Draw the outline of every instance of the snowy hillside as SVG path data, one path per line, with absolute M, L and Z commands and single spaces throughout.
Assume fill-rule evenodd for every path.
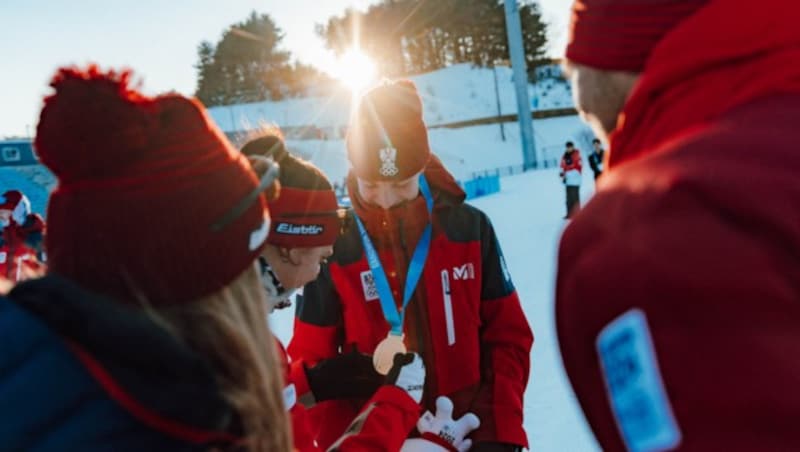
M 501 168 L 520 167 L 523 162 L 520 146 L 519 127 L 517 122 L 503 124 L 506 140 L 502 142 L 499 124 L 484 125 L 458 129 L 429 129 L 429 139 L 431 148 L 458 180 L 469 180 L 474 173 Z M 537 120 L 533 120 L 536 145 L 542 158 L 550 167 L 555 164 L 563 152 L 565 142 L 569 140 L 574 141 L 579 149 L 588 153 L 593 135 L 586 125 L 575 115 Z M 290 150 L 311 161 L 322 169 L 331 180 L 340 181 L 346 176 L 348 167 L 345 145 L 342 139 L 330 140 L 291 140 L 287 143 Z
M 475 68 L 468 64 L 461 64 L 410 78 L 416 83 L 424 104 L 424 119 L 429 127 L 461 121 L 498 116 L 497 97 L 500 101 L 500 115 L 515 114 L 517 109 L 511 67 L 496 67 L 498 97 L 495 93 L 493 69 Z M 328 137 L 340 137 L 349 120 L 351 97 L 349 92 L 343 90 L 327 98 L 290 99 L 277 102 L 263 102 L 210 108 L 209 113 L 218 125 L 226 132 L 247 130 L 264 122 L 276 124 L 284 128 L 300 127 L 312 125 L 323 129 Z M 570 88 L 566 82 L 550 78 L 529 86 L 531 110 L 539 110 L 568 108 L 573 106 Z
M 556 169 L 527 173 L 502 179 L 503 192 L 475 200 L 472 204 L 484 210 L 492 220 L 529 322 L 534 330 L 535 341 L 531 356 L 531 376 L 524 400 L 525 426 L 533 452 L 590 452 L 600 450 L 585 421 L 566 378 L 560 357 L 555 329 L 553 295 L 555 279 L 557 244 L 565 223 L 562 219 L 565 212 L 564 191 Z M 291 338 L 293 323 L 293 309 L 287 309 L 272 316 L 271 323 L 279 338 L 285 343 Z M 586 172 L 582 190 L 582 201 L 587 200 L 593 190 L 591 171 Z

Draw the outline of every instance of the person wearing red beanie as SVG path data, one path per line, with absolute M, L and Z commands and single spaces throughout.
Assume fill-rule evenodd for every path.
M 344 231 L 334 246 L 334 252 L 317 280 L 307 285 L 298 304 L 294 335 L 288 349 L 291 358 L 311 364 L 356 350 L 371 355 L 377 372 L 387 373 L 394 354 L 412 350 L 423 358 L 427 374 L 423 394 L 423 406 L 434 413 L 439 395 L 451 398 L 456 418 L 472 410 L 480 419 L 480 427 L 469 436 L 475 451 L 506 451 L 528 446 L 522 420 L 522 400 L 529 373 L 529 360 L 533 336 L 508 272 L 491 223 L 484 213 L 464 203 L 465 194 L 430 150 L 418 92 L 411 81 L 387 82 L 364 94 L 353 116 L 346 140 L 348 156 L 352 167 L 347 184 L 353 206 L 345 220 Z M 365 399 L 318 403 L 309 413 L 321 447 L 326 447 L 338 438 L 365 403 Z
M 800 36 L 796 22 L 800 4 L 791 0 L 652 0 L 577 0 L 574 5 L 566 65 L 579 112 L 610 145 L 605 170 L 593 198 L 568 226 L 561 240 L 556 291 L 556 321 L 564 365 L 584 413 L 604 451 L 798 450 L 800 435 L 788 419 L 800 409 L 800 395 L 796 390 L 800 368 L 791 357 L 800 347 L 800 264 L 800 157 L 793 145 L 800 108 Z
M 51 82 L 54 92 L 45 99 L 35 138 L 36 153 L 59 181 L 48 203 L 48 275 L 16 285 L 0 302 L 0 367 L 9 371 L 0 375 L 0 432 L 4 450 L 81 451 L 195 451 L 242 449 L 253 451 L 290 451 L 291 445 L 287 416 L 284 410 L 279 360 L 266 321 L 266 302 L 256 261 L 268 236 L 270 220 L 262 192 L 272 185 L 274 177 L 256 178 L 245 158 L 232 147 L 198 101 L 173 94 L 147 97 L 131 86 L 131 72 L 104 71 L 93 67 L 60 69 Z
M 13 283 L 40 276 L 44 273 L 46 267 L 45 262 L 45 254 L 43 245 L 45 230 L 45 223 L 41 216 L 31 212 L 30 200 L 19 190 L 9 190 L 0 195 L 0 279 L 5 279 Z
M 292 420 L 292 435 L 295 451 L 320 451 L 308 420 L 306 408 L 327 400 L 370 399 L 353 422 L 359 426 L 341 437 L 336 444 L 336 450 L 374 450 L 399 451 L 408 434 L 417 423 L 421 411 L 419 403 L 425 378 L 424 366 L 418 355 L 408 352 L 395 362 L 388 378 L 375 372 L 370 356 L 355 351 L 325 359 L 310 367 L 302 360 L 289 361 L 283 345 L 278 342 L 284 366 L 286 404 Z M 272 221 L 272 230 L 260 259 L 263 283 L 271 308 L 278 309 L 289 307 L 293 292 L 318 277 L 320 262 L 331 255 L 333 245 L 340 233 L 342 214 L 330 182 L 317 167 L 287 152 L 280 129 L 266 128 L 256 132 L 241 149 L 260 178 L 279 166 L 279 191 L 268 199 Z M 437 447 L 438 442 L 423 441 L 423 445 Z M 449 445 L 464 438 L 451 437 Z M 449 417 L 449 427 L 456 423 Z

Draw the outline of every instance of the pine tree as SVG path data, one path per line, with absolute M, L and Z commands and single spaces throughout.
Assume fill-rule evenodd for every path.
M 303 95 L 311 84 L 323 82 L 324 78 L 315 70 L 309 66 L 290 62 L 290 53 L 279 48 L 284 34 L 269 15 L 252 12 L 246 20 L 232 25 L 223 34 L 216 46 L 208 42 L 201 43 L 198 47 L 198 62 L 196 66 L 198 77 L 196 96 L 207 106 L 267 100 L 277 100 L 287 97 Z
M 452 64 L 468 62 L 478 66 L 491 67 L 500 61 L 509 60 L 503 0 L 384 0 L 371 6 L 364 12 L 348 9 L 343 15 L 330 18 L 326 24 L 317 26 L 317 31 L 329 48 L 340 54 L 354 45 L 352 29 L 356 24 L 360 30 L 360 46 L 376 63 L 382 74 L 389 76 L 406 75 L 438 69 Z M 536 65 L 543 59 L 546 46 L 546 26 L 542 20 L 538 5 L 529 0 L 523 2 L 520 9 L 529 73 L 534 74 Z

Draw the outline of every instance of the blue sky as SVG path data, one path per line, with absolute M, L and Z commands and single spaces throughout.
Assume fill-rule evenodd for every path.
M 4 63 L 0 75 L 0 137 L 33 133 L 43 97 L 48 91 L 47 82 L 57 67 L 67 64 L 82 64 L 93 60 L 105 67 L 132 67 L 144 82 L 144 89 L 151 94 L 172 90 L 191 95 L 195 86 L 196 47 L 202 40 L 217 41 L 225 27 L 242 20 L 253 10 L 270 14 L 285 33 L 283 47 L 304 63 L 330 64 L 330 56 L 314 33 L 314 24 L 324 22 L 332 15 L 339 14 L 348 6 L 363 8 L 374 1 L 368 0 L 141 0 L 134 1 L 96 0 L 61 1 L 50 0 L 3 0 L 0 4 L 0 18 L 4 19 L 0 32 L 0 57 Z M 570 0 L 540 0 L 546 20 L 551 23 L 552 55 L 563 53 Z

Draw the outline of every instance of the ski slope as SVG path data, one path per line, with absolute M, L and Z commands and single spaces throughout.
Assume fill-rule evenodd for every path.
M 600 450 L 580 411 L 563 369 L 556 337 L 553 300 L 558 240 L 565 224 L 565 194 L 556 169 L 533 172 L 502 178 L 502 189 L 500 193 L 475 200 L 471 203 L 488 214 L 495 228 L 527 317 L 534 331 L 535 341 L 531 356 L 531 377 L 525 394 L 524 407 L 525 425 L 532 451 L 541 452 L 591 452 Z M 272 314 L 271 324 L 278 337 L 286 344 L 291 337 L 293 322 L 293 308 Z M 591 171 L 587 169 L 581 191 L 582 202 L 588 199 L 594 189 Z

